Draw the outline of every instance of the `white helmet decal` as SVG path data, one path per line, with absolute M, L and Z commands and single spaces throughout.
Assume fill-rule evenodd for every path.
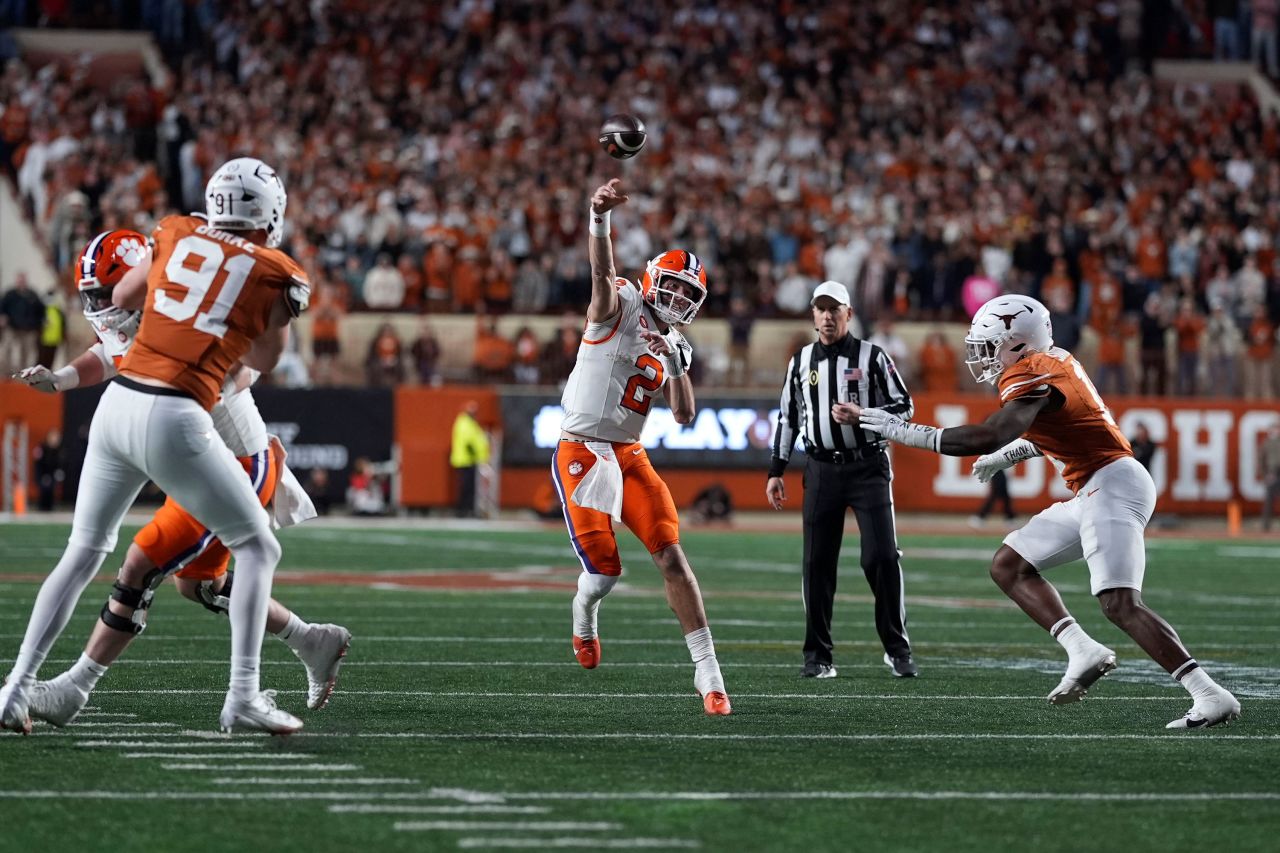
M 1029 297 L 1018 295 L 1006 295 L 994 298 L 983 304 L 975 314 L 966 338 L 966 364 L 976 381 L 994 384 L 1005 369 L 1027 355 L 1049 350 L 1053 345 L 1049 312 L 1043 304 Z
M 231 230 L 264 230 L 267 234 L 267 246 L 277 247 L 282 239 L 287 196 L 282 181 L 274 170 L 261 160 L 246 157 L 234 159 L 222 165 L 209 180 L 205 191 L 206 216 L 211 226 Z

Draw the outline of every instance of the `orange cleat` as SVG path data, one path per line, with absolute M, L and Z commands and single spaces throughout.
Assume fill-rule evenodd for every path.
M 573 635 L 572 644 L 575 657 L 582 667 L 586 669 L 593 669 L 598 666 L 601 658 L 600 640 L 598 636 L 590 639 L 585 640 Z
M 732 711 L 731 704 L 729 698 L 725 693 L 718 691 L 710 691 L 703 697 L 704 705 L 704 709 L 707 715 L 717 716 L 718 715 L 730 715 Z

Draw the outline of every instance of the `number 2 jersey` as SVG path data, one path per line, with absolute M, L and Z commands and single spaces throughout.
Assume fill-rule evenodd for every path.
M 1121 432 L 1083 368 L 1067 350 L 1055 347 L 1045 352 L 1029 355 L 1005 370 L 999 378 L 998 387 L 1002 406 L 1013 400 L 1046 397 L 1055 389 L 1063 397 L 1064 403 L 1056 410 L 1043 409 L 1023 436 L 1062 466 L 1062 475 L 1068 487 L 1076 493 L 1094 473 L 1116 459 L 1133 456 L 1130 444 Z
M 641 331 L 658 331 L 655 319 L 645 304 L 638 285 L 619 277 L 615 282 L 620 304 L 618 315 L 603 323 L 589 323 L 585 330 L 574 367 L 562 395 L 563 420 L 560 428 L 576 434 L 608 441 L 629 443 L 638 441 L 654 397 L 658 394 L 667 378 L 662 361 L 650 353 Z
M 302 269 L 284 252 L 253 243 L 236 234 L 213 228 L 200 216 L 170 216 L 160 221 L 153 234 L 154 251 L 147 283 L 147 295 L 140 330 L 119 368 L 121 372 L 161 380 L 189 393 L 208 411 L 216 403 L 229 369 L 248 351 L 253 340 L 266 331 L 273 308 L 293 280 L 307 281 Z

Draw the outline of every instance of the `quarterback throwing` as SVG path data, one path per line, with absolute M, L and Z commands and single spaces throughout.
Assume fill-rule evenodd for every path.
M 1151 476 L 1134 458 L 1131 448 L 1080 364 L 1065 350 L 1053 346 L 1049 313 L 1041 303 L 1025 296 L 1007 295 L 990 300 L 975 313 L 966 341 L 968 366 L 976 381 L 993 383 L 999 390 L 1001 408 L 982 423 L 943 429 L 907 422 L 879 409 L 863 409 L 857 413 L 862 426 L 898 443 L 955 456 L 980 454 L 973 471 L 982 481 L 1026 458 L 1048 456 L 1076 496 L 1049 507 L 1008 536 L 994 557 L 990 574 L 1003 591 L 1066 649 L 1069 659 L 1065 676 L 1047 698 L 1051 704 L 1067 704 L 1083 698 L 1090 686 L 1117 666 L 1115 652 L 1089 637 L 1066 609 L 1058 593 L 1040 573 L 1083 557 L 1088 565 L 1092 590 L 1106 615 L 1191 694 L 1194 706 L 1183 716 L 1170 722 L 1167 728 L 1201 728 L 1228 722 L 1239 717 L 1240 704 L 1232 694 L 1215 683 L 1188 652 L 1171 626 L 1143 602 L 1141 592 L 1145 566 L 1144 531 L 1154 509 L 1156 492 Z

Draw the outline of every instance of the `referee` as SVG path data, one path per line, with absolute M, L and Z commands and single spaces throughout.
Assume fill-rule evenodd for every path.
M 885 651 L 884 660 L 896 677 L 917 676 L 907 635 L 902 571 L 897 547 L 891 487 L 892 473 L 883 438 L 858 427 L 857 407 L 877 407 L 909 419 L 913 412 L 913 403 L 889 356 L 880 347 L 856 338 L 847 331 L 852 312 L 846 286 L 830 280 L 816 287 L 811 303 L 818 340 L 801 348 L 789 361 L 773 443 L 766 493 L 770 505 L 779 510 L 786 499 L 783 475 L 797 435 L 803 439 L 807 460 L 804 474 L 803 531 L 803 597 L 806 614 L 803 677 L 835 678 L 831 621 L 837 582 L 837 569 L 847 507 L 854 510 L 861 536 L 861 566 L 875 599 L 875 624 Z

